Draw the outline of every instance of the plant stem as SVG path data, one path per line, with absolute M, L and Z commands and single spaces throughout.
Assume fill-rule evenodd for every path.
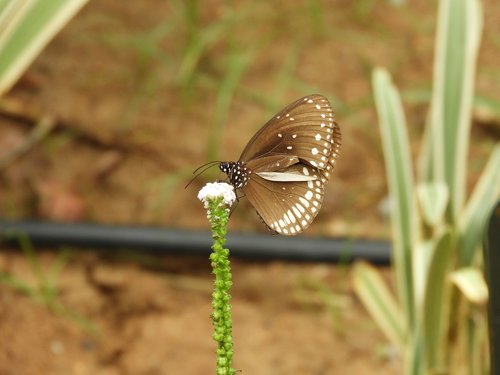
M 226 241 L 227 227 L 229 219 L 229 210 L 223 201 L 222 197 L 211 199 L 208 200 L 208 217 L 210 221 L 212 230 L 212 236 L 214 241 L 210 257 L 212 268 L 212 272 L 215 276 L 214 289 L 212 296 L 212 303 L 213 311 L 211 315 L 214 328 L 214 332 L 213 337 L 217 344 L 216 357 L 216 375 L 235 374 L 236 371 L 231 367 L 233 354 L 232 323 L 232 318 L 230 301 L 231 297 L 230 293 L 230 289 L 232 285 L 232 278 L 229 257 L 229 250 L 224 247 Z

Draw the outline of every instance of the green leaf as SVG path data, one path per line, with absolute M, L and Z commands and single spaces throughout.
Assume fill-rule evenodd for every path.
M 468 300 L 473 303 L 481 305 L 487 302 L 488 298 L 488 287 L 484 278 L 482 271 L 477 268 L 471 267 L 465 267 L 451 273 L 450 278 L 451 280 Z
M 494 149 L 486 166 L 482 174 L 460 219 L 459 228 L 459 248 L 461 261 L 462 265 L 471 265 L 474 258 L 475 251 L 481 242 L 486 221 L 489 214 L 500 194 L 500 145 L 497 145 Z
M 421 318 L 423 322 L 424 338 L 424 344 L 427 360 L 427 365 L 429 369 L 438 368 L 443 365 L 444 353 L 446 352 L 445 335 L 448 323 L 447 318 L 450 309 L 448 275 L 452 266 L 452 260 L 451 256 L 453 252 L 452 236 L 449 230 L 445 230 L 434 242 L 433 253 L 429 265 L 428 276 L 426 282 L 423 308 Z
M 425 295 L 425 290 L 427 282 L 428 272 L 435 245 L 434 240 L 427 240 L 418 243 L 415 246 L 413 254 L 413 264 L 414 280 L 415 302 L 417 309 L 423 304 L 423 300 Z
M 0 96 L 4 95 L 17 80 L 54 36 L 78 11 L 88 0 L 14 0 L 10 1 L 3 1 L 0 5 L 0 57 Z
M 386 170 L 389 188 L 389 192 L 394 204 L 391 205 L 391 220 L 393 239 L 393 252 L 398 292 L 405 314 L 408 318 L 410 327 L 414 327 L 415 315 L 413 292 L 413 276 L 411 252 L 417 236 L 419 219 L 418 215 L 412 176 L 413 167 L 411 163 L 409 141 L 406 126 L 406 122 L 399 93 L 392 84 L 389 74 L 381 68 L 377 68 L 374 72 L 372 78 L 376 105 L 380 126 Z
M 442 183 L 425 183 L 417 185 L 417 195 L 423 218 L 426 224 L 430 226 L 437 226 L 442 220 L 448 201 L 449 194 L 446 184 Z
M 403 313 L 392 295 L 385 284 L 381 276 L 376 268 L 364 262 L 357 262 L 353 268 L 353 282 L 354 288 L 362 303 L 388 339 L 402 351 L 405 343 L 405 321 Z
M 434 172 L 434 180 L 438 182 L 445 182 L 448 186 L 450 194 L 450 204 L 447 217 L 451 222 L 456 223 L 462 207 L 465 194 L 465 180 L 472 105 L 474 90 L 474 84 L 476 61 L 482 26 L 482 21 L 480 11 L 480 4 L 478 0 L 440 0 L 439 17 L 436 45 L 436 53 L 434 71 L 434 83 L 431 107 L 431 119 L 429 123 L 432 127 L 433 151 L 434 164 L 432 168 Z

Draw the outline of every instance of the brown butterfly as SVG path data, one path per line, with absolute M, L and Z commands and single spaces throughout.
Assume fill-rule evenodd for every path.
M 274 232 L 285 235 L 294 235 L 301 232 L 309 226 L 318 213 L 323 201 L 324 189 L 338 157 L 341 144 L 341 133 L 329 101 L 323 95 L 313 94 L 304 97 L 290 104 L 269 120 L 253 137 L 246 146 L 237 162 L 219 162 L 219 169 L 228 175 L 229 181 L 235 189 L 240 189 L 249 200 L 265 223 Z

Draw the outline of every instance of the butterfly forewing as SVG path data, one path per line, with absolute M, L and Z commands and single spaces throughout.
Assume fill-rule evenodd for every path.
M 328 161 L 328 157 L 331 152 L 331 146 L 334 136 L 333 132 L 334 116 L 331 106 L 327 99 L 323 95 L 314 94 L 299 99 L 283 109 L 266 123 L 249 142 L 240 157 L 239 161 L 246 161 L 271 154 L 284 154 L 295 155 L 313 166 L 325 168 Z

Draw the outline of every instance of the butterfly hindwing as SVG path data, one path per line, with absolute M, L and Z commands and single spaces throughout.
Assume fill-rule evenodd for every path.
M 323 200 L 324 188 L 324 182 L 318 169 L 301 163 L 285 169 L 283 171 L 305 175 L 314 178 L 314 180 L 306 181 L 295 181 L 281 182 L 267 180 L 254 173 L 251 174 L 249 183 L 242 189 L 245 195 L 257 211 L 259 215 L 270 229 L 280 234 L 289 235 L 293 235 L 301 232 L 309 226 L 318 213 Z

